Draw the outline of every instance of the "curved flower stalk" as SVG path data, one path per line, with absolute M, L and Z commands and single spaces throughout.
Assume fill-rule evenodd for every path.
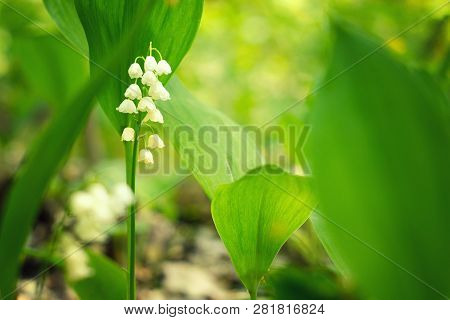
M 141 56 L 137 57 L 128 70 L 128 75 L 134 82 L 129 85 L 124 94 L 124 99 L 116 109 L 119 112 L 127 115 L 128 119 L 128 126 L 123 129 L 121 139 L 125 143 L 126 157 L 127 183 L 134 193 L 135 190 L 136 161 L 142 162 L 146 165 L 150 165 L 154 163 L 153 153 L 150 149 L 161 148 L 165 146 L 161 138 L 156 134 L 152 134 L 148 140 L 144 140 L 144 148 L 138 151 L 139 143 L 139 138 L 144 137 L 139 135 L 142 126 L 149 128 L 153 131 L 152 125 L 164 123 L 164 118 L 162 114 L 155 104 L 156 100 L 165 101 L 170 100 L 170 94 L 157 77 L 164 75 L 169 75 L 172 71 L 168 62 L 164 60 L 160 52 L 150 44 L 147 57 Z M 130 205 L 130 212 L 127 220 L 128 234 L 128 270 L 129 290 L 128 295 L 129 299 L 135 299 L 136 292 L 135 267 L 136 237 L 135 234 L 135 205 Z M 157 58 L 152 54 L 157 53 Z

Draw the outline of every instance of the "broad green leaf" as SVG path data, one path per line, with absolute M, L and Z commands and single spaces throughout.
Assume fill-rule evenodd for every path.
M 70 286 L 74 289 L 81 300 L 126 300 L 127 288 L 126 273 L 119 265 L 102 255 L 88 250 L 87 253 L 89 257 L 89 267 L 93 270 L 93 274 L 89 277 L 75 282 L 69 282 Z
M 73 44 L 73 46 L 83 54 L 86 55 L 88 54 L 88 44 L 84 32 L 83 28 L 78 17 L 74 2 L 74 0 L 44 0 L 45 6 L 55 22 L 58 26 L 62 34 Z
M 188 90 L 175 77 L 166 85 L 172 96 L 172 100 L 162 103 L 158 106 L 162 111 L 165 120 L 163 136 L 169 138 L 170 142 L 175 148 L 185 165 L 193 174 L 208 195 L 212 198 L 218 186 L 233 182 L 243 176 L 247 171 L 263 164 L 263 160 L 257 149 L 254 136 L 220 112 L 204 105 L 194 98 Z
M 127 87 L 131 83 L 127 71 L 137 56 L 146 56 L 150 42 L 157 48 L 175 71 L 179 64 L 191 45 L 199 25 L 202 12 L 203 0 L 188 0 L 178 1 L 156 0 L 151 1 L 125 0 L 100 0 L 96 1 L 84 0 L 75 0 L 75 5 L 88 41 L 91 63 L 91 75 L 101 72 L 105 57 L 109 56 L 116 44 L 122 41 L 125 34 L 133 23 L 138 23 L 139 26 L 134 34 L 133 42 L 129 46 L 129 50 L 123 55 L 122 63 L 113 69 L 108 70 L 115 76 L 108 79 L 104 90 L 100 91 L 98 96 L 101 106 L 117 130 L 121 131 L 127 124 L 127 116 L 116 111 L 117 107 L 123 99 L 123 94 Z M 169 77 L 163 77 L 161 82 L 166 83 Z
M 378 44 L 357 33 L 335 23 L 335 46 L 333 56 L 325 80 L 328 84 L 317 92 L 313 114 L 313 128 L 311 136 L 310 152 L 322 213 L 314 216 L 315 227 L 332 257 L 341 269 L 353 279 L 367 298 L 410 299 L 448 298 L 450 294 L 450 257 L 449 253 L 450 197 L 448 184 L 450 180 L 450 165 L 449 104 L 432 80 L 425 81 L 419 74 L 407 68 L 384 49 L 379 50 Z M 351 68 L 347 68 L 363 57 L 362 61 Z
M 310 188 L 308 178 L 291 175 L 276 167 L 268 165 L 251 171 L 245 176 L 234 183 L 222 186 L 215 194 L 212 204 L 212 212 L 215 225 L 230 255 L 234 266 L 242 281 L 253 298 L 255 298 L 260 281 L 267 272 L 273 260 L 281 247 L 291 235 L 295 231 L 306 221 L 316 204 Z
M 81 89 L 82 85 L 86 82 L 88 74 L 88 64 L 86 59 L 58 39 L 47 35 L 42 36 L 26 37 L 15 38 L 13 42 L 13 52 L 31 89 L 37 96 L 49 103 L 52 107 L 60 105 L 69 101 Z

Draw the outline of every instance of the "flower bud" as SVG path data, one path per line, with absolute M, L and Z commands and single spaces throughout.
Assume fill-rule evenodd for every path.
M 153 56 L 147 56 L 145 60 L 144 67 L 145 71 L 155 71 L 157 67 L 158 63 L 157 62 Z
M 171 73 L 172 71 L 170 66 L 166 60 L 160 60 L 157 65 L 156 69 L 156 73 L 159 75 L 167 75 Z
M 146 164 L 153 164 L 154 162 L 153 156 L 150 150 L 146 149 L 141 149 L 139 153 L 139 159 L 137 159 L 141 162 L 143 162 Z
M 158 134 L 153 134 L 149 136 L 148 140 L 148 144 L 149 148 L 155 149 L 156 148 L 164 148 L 165 146 L 164 142 L 163 141 L 159 136 Z
M 127 113 L 131 114 L 134 113 L 138 113 L 135 105 L 133 101 L 128 99 L 125 99 L 119 106 L 119 107 L 115 109 L 122 113 Z
M 132 84 L 126 89 L 125 96 L 127 98 L 133 100 L 142 98 L 142 93 L 140 87 L 136 84 Z
M 135 79 L 140 78 L 143 74 L 143 72 L 140 65 L 138 63 L 134 63 L 129 67 L 128 72 L 128 73 L 131 79 Z
M 137 108 L 138 111 L 144 112 L 148 112 L 154 109 L 156 109 L 156 107 L 153 101 L 150 97 L 144 97 L 143 99 L 139 101 Z
M 135 139 L 135 131 L 134 129 L 130 127 L 126 127 L 123 131 L 122 136 L 122 141 L 134 141 Z

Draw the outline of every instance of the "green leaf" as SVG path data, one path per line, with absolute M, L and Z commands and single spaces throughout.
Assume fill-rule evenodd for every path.
M 52 36 L 44 35 L 45 36 L 25 37 L 14 38 L 13 45 L 13 52 L 21 67 L 21 70 L 30 86 L 32 91 L 45 100 L 53 107 L 66 103 L 80 90 L 87 79 L 88 75 L 88 62 L 79 53 L 75 52 L 58 39 Z
M 234 266 L 242 281 L 253 298 L 255 298 L 260 281 L 267 272 L 273 260 L 281 247 L 291 235 L 295 231 L 306 221 L 316 204 L 309 186 L 308 178 L 291 175 L 276 167 L 268 165 L 251 171 L 241 179 L 231 184 L 223 186 L 216 193 L 212 203 L 212 212 L 215 225 L 230 255 Z
M 359 285 L 366 297 L 388 299 L 412 299 L 445 298 L 450 296 L 450 257 L 448 253 L 450 216 L 450 197 L 448 185 L 450 178 L 450 165 L 449 104 L 432 80 L 425 81 L 419 74 L 408 69 L 384 49 L 379 50 L 379 44 L 349 29 L 335 23 L 335 45 L 333 57 L 324 81 L 327 85 L 319 91 L 315 101 L 310 149 L 310 155 L 323 213 L 314 216 L 315 227 L 337 265 Z M 362 58 L 366 57 L 350 69 L 346 69 Z
M 220 112 L 204 105 L 194 98 L 175 76 L 168 84 L 167 88 L 171 93 L 172 99 L 158 105 L 161 109 L 165 120 L 164 128 L 162 135 L 169 138 L 171 144 L 177 151 L 185 165 L 193 174 L 208 196 L 212 198 L 218 186 L 233 182 L 243 176 L 247 171 L 263 164 L 262 158 L 258 151 L 252 135 L 247 132 L 240 126 Z
M 90 81 L 84 90 L 76 96 L 74 100 L 58 110 L 46 129 L 33 144 L 25 156 L 24 162 L 15 176 L 14 182 L 3 208 L 3 215 L 0 224 L 0 270 L 0 298 L 10 298 L 15 296 L 15 286 L 19 264 L 19 256 L 33 223 L 44 193 L 50 181 L 64 162 L 74 142 L 85 123 L 91 110 L 92 103 L 96 93 L 96 89 L 101 86 L 102 76 Z
M 116 129 L 120 132 L 127 124 L 127 116 L 115 110 L 123 99 L 123 94 L 130 83 L 131 83 L 127 72 L 129 67 L 134 61 L 137 56 L 146 56 L 150 42 L 157 48 L 175 71 L 179 64 L 191 45 L 199 25 L 202 12 L 203 0 L 168 1 L 164 0 L 143 1 L 133 0 L 100 0 L 96 1 L 84 0 L 75 0 L 75 5 L 88 41 L 91 63 L 91 71 L 93 75 L 101 71 L 105 57 L 109 56 L 116 44 L 122 41 L 124 35 L 133 23 L 139 24 L 128 50 L 123 56 L 122 63 L 115 68 L 109 70 L 113 76 L 108 79 L 104 89 L 99 94 L 99 102 Z M 164 84 L 170 78 L 164 77 L 160 79 Z
M 82 300 L 126 300 L 127 289 L 126 272 L 114 262 L 108 258 L 102 255 L 88 250 L 87 253 L 89 257 L 89 266 L 93 271 L 92 276 L 75 282 L 69 282 L 71 286 Z
M 271 298 L 277 300 L 303 300 L 307 299 L 316 300 L 323 300 L 348 298 L 349 296 L 339 284 L 337 277 L 328 270 L 315 267 L 311 269 L 301 269 L 297 267 L 284 267 L 273 271 L 267 276 L 268 288 L 272 294 Z
M 46 8 L 58 26 L 61 32 L 74 46 L 78 50 L 85 55 L 89 54 L 88 53 L 88 45 L 84 31 L 80 21 L 75 7 L 74 0 L 43 0 Z

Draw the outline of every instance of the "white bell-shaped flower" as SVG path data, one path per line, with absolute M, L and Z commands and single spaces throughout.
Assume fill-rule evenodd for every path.
M 119 107 L 115 109 L 122 113 L 128 113 L 130 114 L 134 113 L 138 113 L 137 110 L 135 103 L 132 100 L 126 99 L 119 105 Z
M 126 89 L 125 96 L 127 98 L 133 100 L 142 98 L 142 93 L 140 87 L 136 84 L 132 84 Z
M 147 122 L 149 120 L 159 123 L 164 123 L 163 115 L 161 113 L 158 109 L 154 109 L 149 111 L 143 120 L 143 122 Z
M 112 198 L 116 199 L 126 206 L 128 206 L 134 203 L 135 201 L 135 196 L 131 188 L 125 183 L 118 183 L 113 187 L 112 192 Z
M 153 164 L 154 162 L 153 155 L 150 150 L 146 149 L 141 149 L 139 153 L 139 159 L 137 159 L 141 162 L 143 162 L 146 164 Z
M 158 82 L 157 76 L 151 71 L 146 71 L 142 78 L 142 84 L 149 86 L 153 86 L 154 84 Z
M 147 56 L 145 60 L 144 67 L 145 71 L 155 71 L 158 65 L 157 61 L 156 60 L 153 56 Z
M 68 278 L 72 281 L 78 281 L 85 278 L 92 276 L 94 274 L 94 270 L 89 266 L 89 258 L 84 250 L 80 250 L 80 245 L 71 235 L 63 234 L 58 242 L 58 250 L 59 254 L 65 258 L 65 262 L 66 274 Z
M 130 127 L 125 127 L 122 134 L 122 141 L 134 141 L 135 139 L 135 131 L 134 129 Z
M 143 72 L 140 65 L 139 64 L 135 62 L 129 67 L 128 72 L 129 75 L 131 79 L 136 79 L 142 77 L 143 73 Z
M 159 75 L 167 75 L 171 73 L 172 71 L 170 66 L 166 60 L 160 60 L 157 65 L 156 69 L 156 73 Z
M 170 94 L 162 84 L 160 81 L 157 82 L 149 88 L 149 95 L 155 100 L 157 100 L 166 101 L 170 99 Z
M 152 110 L 156 109 L 156 107 L 153 101 L 150 97 L 145 97 L 140 100 L 137 107 L 138 112 L 139 111 L 144 112 L 148 112 Z
M 95 200 L 93 196 L 87 192 L 83 191 L 76 191 L 70 196 L 69 201 L 69 206 L 72 214 L 76 216 L 79 216 L 91 211 L 92 209 L 95 205 Z
M 164 148 L 165 146 L 164 142 L 163 141 L 158 134 L 153 134 L 149 136 L 148 140 L 148 144 L 149 148 L 155 149 L 156 148 Z

